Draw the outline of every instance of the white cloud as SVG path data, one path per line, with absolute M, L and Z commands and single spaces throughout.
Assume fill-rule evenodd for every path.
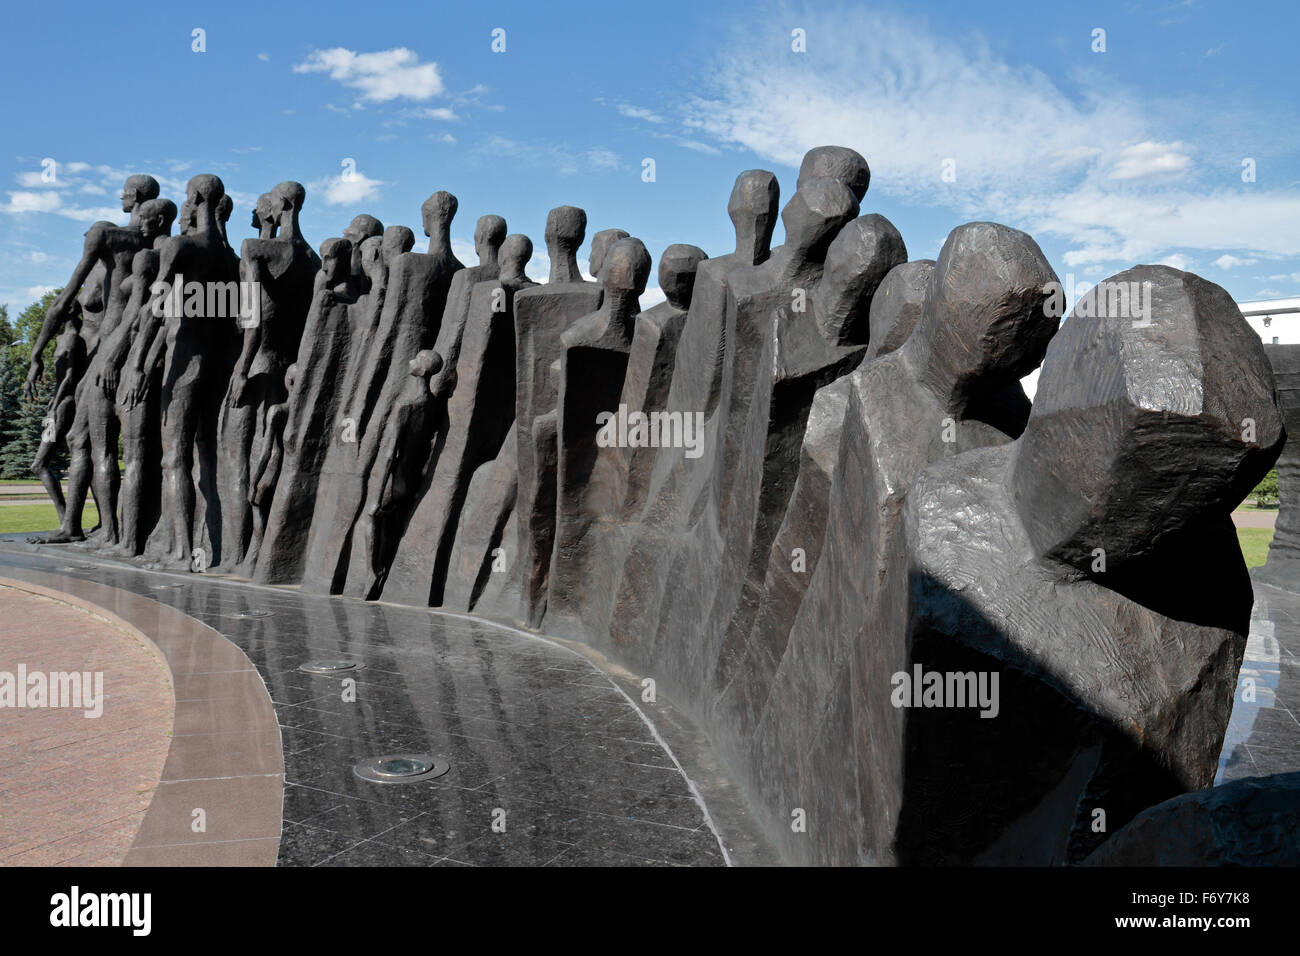
M 406 47 L 368 53 L 360 53 L 340 47 L 330 49 L 313 51 L 304 62 L 293 65 L 293 71 L 299 73 L 323 72 L 343 85 L 360 91 L 364 99 L 381 102 L 399 99 L 425 100 L 443 93 L 444 85 L 436 62 L 421 63 L 417 54 Z
M 610 150 L 602 148 L 595 148 L 587 151 L 586 158 L 593 168 L 599 170 L 610 170 L 619 168 L 621 164 L 619 157 Z
M 1065 265 L 1072 266 L 1092 262 L 1121 262 L 1151 261 L 1175 248 L 1216 251 L 1227 249 L 1247 250 L 1266 255 L 1292 257 L 1300 246 L 1300 194 L 1277 191 L 1244 193 L 1228 190 L 1200 194 L 1187 189 L 1150 191 L 1140 193 L 1114 192 L 1086 184 L 1057 195 L 1035 195 L 1002 204 L 994 215 L 1007 217 L 1033 234 L 1051 233 L 1082 246 L 1065 254 Z
M 264 62 L 269 61 L 271 58 L 269 53 L 264 52 L 260 52 L 256 55 L 258 59 Z
M 50 285 L 37 285 L 29 287 L 26 291 L 29 298 L 37 301 L 50 292 L 54 291 L 58 287 Z
M 1242 266 L 1252 265 L 1260 261 L 1255 258 L 1242 258 L 1229 254 L 1224 254 L 1213 261 L 1212 265 L 1223 270 L 1230 270 Z
M 478 263 L 478 255 L 473 241 L 460 238 L 453 238 L 451 244 L 452 253 L 459 260 L 466 265 L 473 265 Z
M 1181 142 L 1167 143 L 1145 141 L 1125 148 L 1109 175 L 1110 179 L 1125 180 L 1180 173 L 1190 168 L 1191 162 Z
M 707 144 L 687 139 L 680 139 L 676 142 L 682 147 L 709 155 L 719 155 L 721 151 L 715 147 Z
M 36 171 L 22 171 L 15 176 L 16 180 L 20 186 L 31 189 L 60 188 L 63 184 L 58 181 L 57 174 L 53 181 L 47 180 L 42 172 Z
M 444 107 L 426 109 L 422 111 L 421 115 L 427 118 L 446 121 L 455 121 L 459 119 L 457 115 L 452 109 Z
M 59 209 L 61 202 L 61 198 L 57 192 L 51 191 L 35 192 L 18 191 L 9 193 L 10 200 L 4 211 L 12 213 L 43 212 L 53 212 Z
M 314 181 L 307 187 L 311 190 L 323 190 L 324 202 L 328 205 L 350 205 L 374 199 L 379 195 L 379 187 L 384 185 L 383 181 L 372 179 L 357 170 L 347 174 L 341 174 L 327 179 Z
M 56 165 L 56 181 L 49 183 L 41 182 L 38 175 L 25 170 L 14 175 L 19 185 L 36 187 L 9 192 L 9 201 L 0 206 L 0 212 L 17 215 L 30 213 L 51 214 L 87 224 L 96 221 L 126 222 L 126 216 L 118 205 L 94 206 L 88 207 L 76 205 L 68 198 L 73 194 L 96 197 L 117 197 L 127 176 L 144 170 L 119 168 L 104 164 L 92 164 L 80 161 L 70 161 Z M 185 190 L 185 180 L 155 173 L 163 196 L 181 197 Z M 171 161 L 172 169 L 177 167 L 176 161 Z
M 690 137 L 751 151 L 769 162 L 795 169 L 808 148 L 832 142 L 857 148 L 872 165 L 872 189 L 911 205 L 955 209 L 962 218 L 1002 220 L 1037 235 L 1050 234 L 1069 244 L 1066 266 L 1147 262 L 1178 252 L 1294 257 L 1300 246 L 1300 192 L 1293 186 L 1264 191 L 1195 181 L 1198 171 L 1190 156 L 1214 148 L 1216 131 L 1205 124 L 1179 136 L 1169 136 L 1168 117 L 1192 114 L 1189 103 L 1160 103 L 1112 84 L 1081 84 L 1082 93 L 1064 89 L 1036 67 L 1012 63 L 975 33 L 941 35 L 925 21 L 893 13 L 842 6 L 832 11 L 796 6 L 737 25 L 702 79 L 701 94 L 685 103 L 682 124 Z M 769 29 L 774 19 L 797 23 L 817 38 L 816 57 L 790 54 L 788 32 Z M 941 179 L 945 160 L 953 160 L 954 182 Z M 1192 135 L 1205 137 L 1199 149 Z
M 647 290 L 639 297 L 639 301 L 642 311 L 647 310 L 657 305 L 666 301 L 666 295 L 658 285 L 647 286 Z
M 448 144 L 454 144 L 457 142 L 456 137 L 449 133 L 444 133 L 439 139 L 439 141 Z
M 539 247 L 535 243 L 533 255 L 525 267 L 525 274 L 534 281 L 541 283 L 548 281 L 550 270 L 550 261 L 549 256 L 544 246 Z
M 767 29 L 761 22 L 742 24 L 705 77 L 705 93 L 688 104 L 687 128 L 795 168 L 808 148 L 830 142 L 854 147 L 868 157 L 876 184 L 887 183 L 890 193 L 934 204 L 944 186 L 948 197 L 972 199 L 1000 190 L 1022 190 L 1026 184 L 1057 185 L 1067 166 L 1088 156 L 1099 162 L 1102 144 L 1140 141 L 1144 130 L 1137 110 L 1125 99 L 1111 95 L 1080 100 L 1062 93 L 1040 70 L 1008 65 L 974 34 L 948 40 L 917 21 L 881 11 L 844 8 L 830 13 L 799 10 L 799 21 L 817 41 L 817 57 L 791 55 L 788 34 Z M 957 180 L 949 184 L 941 179 L 945 159 L 955 160 Z
M 665 121 L 664 117 L 648 109 L 627 104 L 622 104 L 617 107 L 618 112 L 622 115 L 630 118 L 643 120 L 649 122 L 659 124 Z
M 1182 254 L 1175 253 L 1167 256 L 1158 261 L 1156 264 L 1168 266 L 1183 271 L 1187 271 L 1194 261 Z

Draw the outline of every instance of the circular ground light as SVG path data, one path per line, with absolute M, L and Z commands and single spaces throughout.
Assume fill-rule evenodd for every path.
M 450 766 L 448 762 L 428 754 L 388 754 L 364 760 L 354 765 L 353 770 L 356 775 L 366 781 L 379 784 L 399 784 L 425 782 L 439 777 L 449 772 Z
M 263 610 L 247 610 L 249 611 L 232 612 L 221 616 L 228 619 L 259 619 L 266 618 L 271 616 L 271 612 Z
M 331 676 L 359 669 L 363 666 L 353 661 L 337 660 L 312 660 L 300 665 L 298 670 L 311 674 Z

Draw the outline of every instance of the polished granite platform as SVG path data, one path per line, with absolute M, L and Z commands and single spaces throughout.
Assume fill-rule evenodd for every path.
M 95 582 L 161 602 L 215 629 L 243 650 L 265 683 L 278 721 L 284 768 L 283 820 L 278 866 L 709 865 L 777 862 L 746 817 L 743 801 L 713 761 L 705 740 L 664 701 L 637 707 L 637 677 L 607 666 L 603 669 L 564 642 L 460 615 L 251 585 L 211 575 L 181 575 L 146 571 L 73 547 L 33 548 L 12 537 L 0 538 L 0 576 Z M 1256 581 L 1249 644 L 1215 783 L 1300 769 L 1300 595 Z M 374 785 L 355 777 L 351 767 L 363 758 L 398 752 L 429 752 L 450 762 L 451 772 L 433 781 L 395 786 Z M 315 658 L 356 661 L 354 700 L 339 678 L 303 674 L 298 665 Z M 1254 681 L 1254 701 L 1245 699 L 1246 681 Z
M 105 584 L 167 604 L 219 631 L 246 653 L 271 693 L 283 747 L 284 773 L 283 827 L 277 864 L 284 866 L 723 865 L 731 861 L 703 798 L 664 738 L 665 728 L 683 726 L 660 700 L 645 717 L 622 687 L 590 660 L 558 642 L 485 622 L 425 610 L 252 586 L 205 575 L 185 576 L 143 571 L 72 548 L 34 549 L 10 540 L 0 543 L 0 576 L 55 575 Z M 354 776 L 353 765 L 360 760 L 391 752 L 429 752 L 450 762 L 451 772 L 433 781 L 379 786 Z M 340 678 L 304 674 L 298 667 L 311 658 L 356 661 L 354 701 Z M 762 862 L 764 850 L 756 845 L 746 854 Z
M 1216 785 L 1247 777 L 1300 771 L 1300 595 L 1256 580 L 1249 638 L 1238 684 L 1235 702 L 1221 755 Z M 1254 701 L 1246 699 L 1247 681 L 1253 681 Z

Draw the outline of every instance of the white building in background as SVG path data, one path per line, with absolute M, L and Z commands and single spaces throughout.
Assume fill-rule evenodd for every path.
M 1247 322 L 1260 336 L 1264 344 L 1300 344 L 1300 297 L 1244 302 L 1238 304 Z
M 1300 344 L 1300 297 L 1243 302 L 1237 304 L 1247 322 L 1265 344 Z M 1032 399 L 1035 395 L 1039 369 L 1035 370 L 1020 381 L 1027 395 Z

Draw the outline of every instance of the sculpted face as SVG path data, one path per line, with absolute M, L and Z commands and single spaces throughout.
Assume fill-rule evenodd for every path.
M 427 378 L 441 369 L 443 364 L 442 357 L 434 350 L 421 350 L 408 363 L 408 367 L 412 376 L 419 378 Z
M 771 172 L 763 170 L 747 170 L 737 177 L 728 204 L 728 212 L 735 231 L 738 255 L 756 265 L 767 257 L 778 214 L 780 190 L 776 178 Z
M 252 227 L 260 232 L 263 226 L 271 224 L 274 220 L 274 213 L 272 197 L 270 193 L 263 193 L 258 198 L 252 214 Z
M 383 228 L 379 221 L 372 216 L 365 214 L 360 214 L 353 219 L 343 232 L 343 236 L 356 246 L 371 236 L 379 236 L 383 232 Z
M 131 213 L 142 203 L 157 198 L 160 193 L 160 188 L 156 180 L 151 176 L 140 174 L 135 174 L 126 179 L 121 197 L 123 212 Z
M 593 236 L 589 258 L 589 270 L 592 276 L 598 279 L 602 279 L 606 260 L 609 250 L 615 243 L 630 236 L 625 230 L 615 228 L 599 231 Z
M 328 239 L 321 247 L 322 271 L 326 284 L 335 285 L 346 281 L 351 273 L 352 245 L 347 239 Z
M 194 206 L 188 197 L 182 204 L 179 211 L 178 222 L 178 230 L 181 235 L 190 235 L 193 231 L 195 226 L 194 215 Z
M 362 242 L 360 250 L 361 266 L 363 273 L 375 282 L 384 268 L 383 239 L 379 237 L 369 237 Z
M 829 244 L 841 227 L 858 215 L 858 203 L 850 189 L 838 181 L 830 178 L 819 178 L 806 181 L 800 186 L 783 211 L 782 219 L 786 232 L 786 246 L 809 259 L 821 258 Z
M 1038 367 L 1060 322 L 1047 306 L 1057 277 L 1036 242 L 1026 233 L 996 223 L 976 222 L 962 225 L 951 232 L 931 273 L 926 310 L 916 330 L 933 345 L 934 353 L 941 358 L 953 380 L 975 379 L 990 376 L 1016 380 Z
M 233 212 L 233 201 L 227 193 L 220 198 L 217 207 L 217 213 L 218 221 L 224 226 L 229 220 Z
M 146 244 L 150 244 L 155 237 L 167 235 L 176 216 L 176 207 L 170 200 L 154 199 L 141 204 L 140 210 L 140 227 L 142 236 Z

